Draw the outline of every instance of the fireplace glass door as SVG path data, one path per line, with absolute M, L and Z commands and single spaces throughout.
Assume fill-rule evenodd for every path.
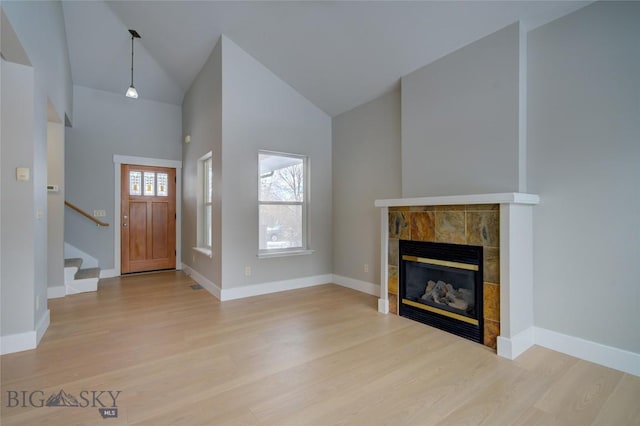
M 476 319 L 475 286 L 475 274 L 478 270 L 478 266 L 455 262 L 444 262 L 439 260 L 405 255 L 402 260 L 407 262 L 405 266 L 406 276 L 406 291 L 405 298 L 410 301 L 426 305 L 427 309 L 444 315 L 450 313 L 463 316 L 472 319 Z
M 399 315 L 404 316 L 461 336 L 477 342 L 483 342 L 483 261 L 483 247 L 476 246 L 400 240 L 399 249 L 400 253 L 399 288 L 400 292 Z

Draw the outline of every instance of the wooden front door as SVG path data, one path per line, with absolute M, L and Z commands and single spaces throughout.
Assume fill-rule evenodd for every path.
M 176 268 L 176 169 L 172 168 L 152 167 L 123 164 L 121 168 L 121 272 L 125 273 L 149 271 Z

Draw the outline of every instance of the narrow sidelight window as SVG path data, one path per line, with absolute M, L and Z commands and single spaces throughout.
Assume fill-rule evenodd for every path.
M 213 188 L 212 153 L 210 152 L 199 159 L 198 170 L 198 174 L 200 185 L 200 190 L 198 196 L 198 247 L 210 250 L 212 245 L 212 210 Z

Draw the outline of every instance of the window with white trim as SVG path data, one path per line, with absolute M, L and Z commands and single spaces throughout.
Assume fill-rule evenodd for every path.
M 308 166 L 308 157 L 300 155 L 265 151 L 259 151 L 258 203 L 259 207 L 259 254 L 282 253 L 308 250 L 307 243 Z
M 212 206 L 213 184 L 212 157 L 212 153 L 210 152 L 199 159 L 198 164 L 199 191 L 198 198 L 198 210 L 197 214 L 198 218 L 198 248 L 211 250 L 212 242 Z

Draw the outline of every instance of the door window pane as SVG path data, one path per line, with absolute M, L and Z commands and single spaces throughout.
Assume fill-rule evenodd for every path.
M 144 195 L 147 196 L 154 196 L 155 194 L 155 173 L 151 172 L 145 172 L 144 175 Z
M 141 187 L 142 173 L 139 171 L 129 171 L 129 187 L 130 185 L 129 191 L 130 195 L 141 195 L 141 191 L 142 191 Z
M 167 186 L 168 182 L 168 174 L 166 173 L 158 173 L 156 174 L 157 178 L 157 196 L 168 196 L 168 190 Z

